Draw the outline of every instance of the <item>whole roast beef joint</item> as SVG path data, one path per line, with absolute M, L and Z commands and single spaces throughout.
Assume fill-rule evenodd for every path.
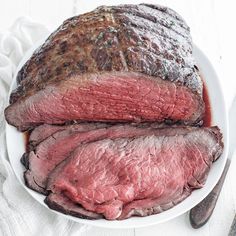
M 15 91 L 11 94 L 10 105 L 5 112 L 8 123 L 14 125 L 20 130 L 28 130 L 40 124 L 63 124 L 69 121 L 137 122 L 149 122 L 170 120 L 174 122 L 180 121 L 184 124 L 196 124 L 202 120 L 204 113 L 204 103 L 202 97 L 202 82 L 195 67 L 195 63 L 192 53 L 192 43 L 189 28 L 179 15 L 169 9 L 150 5 L 143 4 L 111 7 L 101 7 L 92 12 L 71 18 L 63 23 L 32 56 L 19 72 L 17 79 L 19 84 Z
M 29 135 L 26 151 L 20 160 L 25 167 L 24 177 L 26 186 L 45 196 L 45 202 L 51 209 L 80 218 L 91 219 L 123 220 L 135 216 L 145 216 L 160 213 L 173 207 L 189 196 L 193 190 L 203 187 L 213 163 L 219 158 L 223 151 L 223 139 L 220 129 L 216 126 L 202 127 L 205 116 L 205 102 L 203 98 L 203 82 L 200 76 L 192 53 L 193 47 L 189 28 L 184 20 L 172 9 L 158 5 L 146 4 L 133 5 L 103 6 L 91 12 L 67 19 L 33 54 L 17 74 L 17 88 L 11 93 L 10 104 L 5 110 L 5 116 L 8 123 L 16 127 L 19 131 L 27 131 Z

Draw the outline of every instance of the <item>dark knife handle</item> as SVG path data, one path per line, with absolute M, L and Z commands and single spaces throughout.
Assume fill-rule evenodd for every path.
M 190 220 L 190 224 L 191 222 L 192 227 L 196 229 L 201 227 L 202 226 L 208 221 L 212 214 L 214 209 L 220 193 L 226 176 L 228 170 L 230 165 L 230 161 L 228 158 L 225 167 L 221 176 L 218 182 L 211 192 L 208 194 L 206 198 L 205 198 L 198 204 L 190 210 L 190 216 L 189 214 Z

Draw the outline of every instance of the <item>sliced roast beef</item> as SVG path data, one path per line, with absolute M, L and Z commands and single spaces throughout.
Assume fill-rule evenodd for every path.
M 68 157 L 71 152 L 73 152 L 76 147 L 83 143 L 109 138 L 136 137 L 142 135 L 146 135 L 156 133 L 164 133 L 168 130 L 169 133 L 175 132 L 174 129 L 155 129 L 146 127 L 141 128 L 133 126 L 127 125 L 113 125 L 115 126 L 104 128 L 96 129 L 86 132 L 81 132 L 80 126 L 79 128 L 72 127 L 63 131 L 60 131 L 52 135 L 44 141 L 39 144 L 36 149 L 30 152 L 27 156 L 23 155 L 25 165 L 28 169 L 24 174 L 25 182 L 28 187 L 41 193 L 46 194 L 48 193 L 45 189 L 49 173 L 62 161 Z M 183 129 L 179 129 L 179 132 L 188 132 L 188 127 Z
M 41 125 L 32 130 L 29 137 L 29 145 L 33 147 L 37 146 L 38 144 L 50 136 L 59 131 L 64 130 L 68 127 L 64 125 L 52 125 L 44 124 L 42 125 Z
M 88 123 L 84 122 L 84 123 L 75 124 L 67 125 L 46 125 L 48 124 L 41 125 L 35 128 L 31 133 L 29 137 L 29 141 L 27 149 L 30 150 L 23 154 L 23 155 L 21 159 L 21 162 L 28 170 L 29 166 L 29 158 L 31 151 L 35 150 L 37 145 L 49 137 L 53 138 L 54 139 L 53 135 L 57 132 L 67 130 L 61 134 L 64 136 L 64 133 L 70 134 L 83 132 L 95 129 L 108 127 L 112 125 L 105 123 Z M 56 135 L 59 137 L 61 133 L 60 133 Z
M 67 125 L 49 125 L 47 124 L 41 125 L 35 128 L 31 133 L 29 137 L 29 140 L 27 148 L 28 152 L 24 153 L 22 157 L 21 158 L 21 162 L 28 170 L 29 166 L 29 155 L 30 151 L 34 151 L 36 148 L 36 146 L 47 138 L 51 136 L 53 136 L 50 138 L 54 138 L 53 134 L 57 132 L 67 130 L 68 134 L 73 131 L 77 132 L 83 132 L 99 128 L 104 128 L 112 126 L 112 124 L 106 123 L 98 123 L 100 122 L 94 123 L 95 122 L 91 123 L 83 123 Z M 149 128 L 147 129 L 154 128 L 152 129 L 161 128 L 169 128 L 170 126 L 167 121 L 164 123 L 144 123 L 138 124 L 134 123 L 128 124 L 130 125 L 139 128 Z M 172 124 L 171 127 L 180 127 L 180 125 L 178 124 Z M 59 137 L 60 133 L 57 136 Z M 62 135 L 63 137 L 63 132 Z
M 176 85 L 168 81 L 164 81 L 150 78 L 145 78 L 139 74 L 119 75 L 115 76 L 111 74 L 101 75 L 97 79 L 97 75 L 91 75 L 91 80 L 81 84 L 81 81 L 76 78 L 72 78 L 65 81 L 58 86 L 49 86 L 20 103 L 14 109 L 14 105 L 10 106 L 6 111 L 7 116 L 15 117 L 14 119 L 17 123 L 12 124 L 24 130 L 32 124 L 49 123 L 63 123 L 68 120 L 95 121 L 109 121 L 114 122 L 131 121 L 139 122 L 148 121 L 152 122 L 157 121 L 161 122 L 167 119 L 176 121 L 181 120 L 187 123 L 193 123 L 202 119 L 204 107 L 201 97 L 191 92 L 188 87 Z M 47 103 L 49 109 L 44 109 Z M 24 128 L 22 124 L 25 124 Z
M 104 215 L 107 220 L 124 219 L 133 215 L 144 216 L 157 213 L 167 209 L 173 206 L 188 196 L 193 189 L 202 187 L 205 181 L 213 161 L 215 161 L 222 153 L 223 146 L 221 133 L 217 127 L 210 128 L 186 128 L 164 129 L 160 132 L 152 133 L 149 135 L 133 138 L 129 138 L 106 139 L 81 145 L 75 150 L 72 155 L 57 166 L 50 175 L 47 188 L 55 194 L 64 194 L 72 201 L 81 205 L 87 210 Z
M 195 62 L 192 55 L 192 43 L 189 29 L 185 22 L 174 11 L 163 7 L 145 4 L 139 5 L 125 5 L 110 7 L 101 7 L 91 12 L 69 19 L 55 32 L 49 38 L 33 55 L 20 71 L 18 77 L 19 86 L 11 95 L 11 104 L 5 111 L 6 118 L 9 124 L 16 126 L 20 130 L 26 130 L 42 123 L 51 124 L 60 124 L 73 120 L 122 122 L 127 121 L 137 122 L 154 121 L 161 122 L 165 120 L 182 121 L 187 124 L 194 124 L 200 121 L 204 113 L 204 104 L 202 98 L 202 82 L 194 66 Z
M 24 154 L 22 158 L 22 162 L 28 170 L 24 173 L 24 177 L 26 185 L 32 189 L 44 194 L 48 193 L 44 189 L 46 183 L 47 177 L 50 171 L 54 169 L 56 165 L 66 158 L 80 143 L 92 140 L 98 136 L 100 138 L 100 131 L 99 127 L 105 127 L 109 127 L 109 125 L 104 123 L 105 124 L 92 124 L 82 124 L 72 125 L 61 131 L 56 132 L 43 141 L 33 150 L 28 153 Z M 90 131 L 94 129 L 94 133 Z M 106 128 L 101 129 L 105 131 Z
M 59 131 L 67 130 L 70 132 L 78 131 L 79 132 L 83 132 L 99 128 L 108 127 L 111 125 L 104 123 L 88 123 L 84 122 L 86 123 L 73 124 L 69 125 L 49 125 L 47 124 L 41 125 L 35 128 L 31 133 L 29 137 L 29 144 L 31 148 L 31 149 L 35 147 L 41 142 L 50 136 L 54 134 Z

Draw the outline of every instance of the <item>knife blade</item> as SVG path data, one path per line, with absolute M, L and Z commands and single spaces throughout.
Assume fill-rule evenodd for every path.
M 189 216 L 192 227 L 196 229 L 201 227 L 202 226 L 207 223 L 207 222 L 210 218 L 213 212 L 215 207 L 222 188 L 225 178 L 231 163 L 231 160 L 234 154 L 236 145 L 236 96 L 235 96 L 231 105 L 229 113 L 229 151 L 227 160 L 222 174 L 219 180 L 216 185 L 210 193 L 198 204 L 190 210 L 190 212 Z

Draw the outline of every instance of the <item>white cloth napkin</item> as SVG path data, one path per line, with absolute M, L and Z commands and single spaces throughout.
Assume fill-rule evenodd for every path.
M 7 99 L 8 91 L 14 75 L 17 66 L 27 50 L 31 48 L 34 43 L 46 36 L 49 32 L 44 26 L 33 22 L 27 18 L 19 18 L 7 32 L 0 32 L 0 235 L 9 236 L 48 235 L 46 236 L 55 235 L 59 236 L 62 235 L 80 235 L 89 228 L 89 227 L 66 219 L 51 212 L 42 206 L 29 195 L 18 182 L 8 161 L 5 140 L 5 130 L 4 109 L 7 103 Z

